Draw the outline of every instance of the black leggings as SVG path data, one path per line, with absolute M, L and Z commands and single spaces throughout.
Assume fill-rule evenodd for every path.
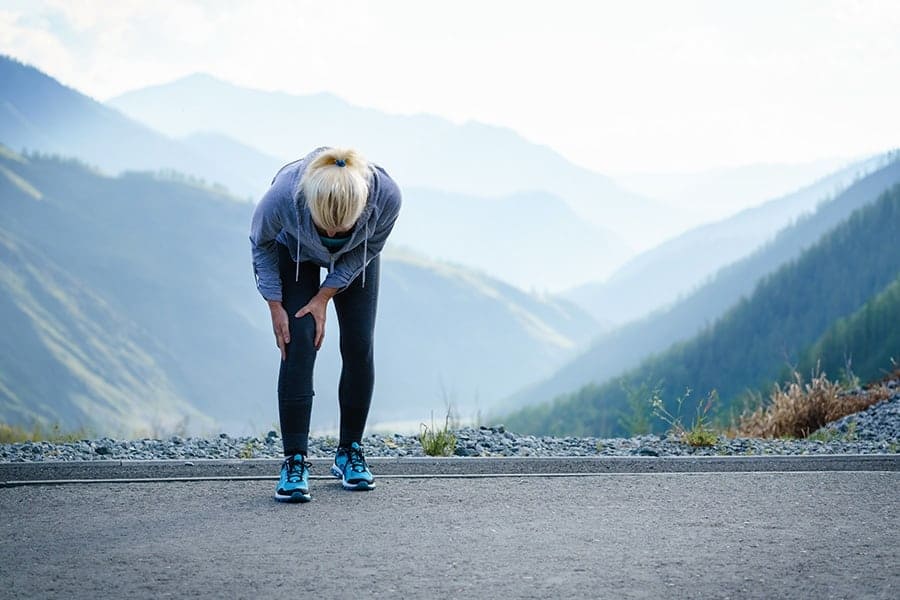
M 315 323 L 311 314 L 298 319 L 293 315 L 316 295 L 320 286 L 320 266 L 310 262 L 300 262 L 299 280 L 295 281 L 296 263 L 292 260 L 288 248 L 279 242 L 279 264 L 283 296 L 282 303 L 288 314 L 291 340 L 286 346 L 286 359 L 281 362 L 278 383 L 279 414 L 285 455 L 307 454 L 309 430 L 313 396 L 313 370 L 317 352 L 314 346 Z M 379 282 L 380 257 L 376 256 L 367 266 L 365 287 L 362 286 L 362 276 L 358 276 L 349 286 L 333 298 L 339 324 L 342 367 L 339 385 L 340 427 L 340 447 L 347 447 L 354 442 L 361 442 L 369 410 L 374 386 L 374 367 L 373 344 Z

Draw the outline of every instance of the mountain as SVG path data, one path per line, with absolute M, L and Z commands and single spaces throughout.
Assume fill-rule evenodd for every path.
M 843 158 L 830 158 L 795 164 L 761 163 L 711 169 L 695 172 L 669 173 L 640 173 L 614 176 L 615 181 L 623 187 L 638 194 L 654 198 L 670 206 L 678 207 L 705 222 L 720 221 L 741 211 L 761 204 L 772 199 L 789 195 L 812 182 L 822 179 L 856 161 Z
M 608 275 L 611 268 L 627 258 L 631 251 L 610 231 L 589 224 L 569 207 L 569 201 L 555 194 L 533 190 L 513 191 L 497 196 L 464 194 L 404 185 L 408 208 L 399 228 L 408 233 L 409 246 L 431 257 L 459 262 L 528 289 L 556 291 Z M 162 170 L 184 173 L 211 182 L 220 182 L 239 196 L 260 198 L 284 159 L 256 151 L 253 147 L 221 133 L 200 129 L 176 140 L 160 134 L 22 64 L 6 58 L 0 60 L 0 78 L 7 84 L 0 95 L 6 102 L 0 113 L 0 138 L 15 148 L 25 147 L 45 153 L 76 156 L 113 175 L 125 170 Z M 384 115 L 347 106 L 348 116 L 362 110 L 364 118 L 377 123 Z M 229 98 L 226 85 L 211 109 L 213 113 Z M 303 102 L 293 102 L 282 110 L 302 113 Z M 529 146 L 508 131 L 512 146 Z M 338 99 L 329 97 L 323 104 L 345 106 Z M 312 149 L 292 143 L 293 153 Z M 522 253 L 529 261 L 529 268 L 520 267 Z M 470 231 L 473 242 L 459 243 Z M 489 252 L 474 251 L 487 244 Z M 243 112 L 229 120 L 247 118 Z M 185 108 L 176 106 L 175 113 L 181 115 Z M 447 162 L 441 172 L 452 171 Z M 400 132 L 403 118 L 397 117 Z M 427 206 L 431 212 L 418 209 Z
M 209 433 L 216 426 L 232 432 L 259 431 L 277 421 L 275 386 L 278 359 L 265 306 L 254 287 L 247 236 L 252 205 L 183 176 L 129 172 L 114 178 L 97 173 L 78 161 L 18 154 L 0 151 L 0 319 L 7 325 L 0 371 L 0 421 L 28 425 L 32 420 L 93 427 L 106 432 L 164 431 L 182 425 L 191 431 Z M 376 397 L 371 420 L 427 419 L 431 410 L 444 411 L 444 400 L 453 400 L 464 417 L 512 391 L 522 381 L 548 374 L 589 339 L 597 325 L 574 305 L 534 297 L 483 275 L 410 256 L 386 257 L 382 269 L 382 293 L 379 305 Z M 333 326 L 318 359 L 314 427 L 329 427 L 337 422 L 337 328 Z
M 543 402 L 591 383 L 601 384 L 635 366 L 654 353 L 661 352 L 676 342 L 689 339 L 722 315 L 745 295 L 750 294 L 760 280 L 786 263 L 794 259 L 857 209 L 875 201 L 883 191 L 900 182 L 900 159 L 895 158 L 893 162 L 858 180 L 834 198 L 820 205 L 815 213 L 798 219 L 796 223 L 782 230 L 773 240 L 746 257 L 722 269 L 707 283 L 676 303 L 645 318 L 614 329 L 598 337 L 585 352 L 540 383 L 524 388 L 502 403 L 510 409 Z
M 813 211 L 818 204 L 834 197 L 854 181 L 890 162 L 892 155 L 886 154 L 853 163 L 794 192 L 742 211 L 726 219 L 694 228 L 631 259 L 621 267 L 607 281 L 587 283 L 562 294 L 598 318 L 621 324 L 639 318 L 665 306 L 686 295 L 713 275 L 719 269 L 745 256 L 771 239 L 781 229 L 799 217 Z M 745 183 L 740 178 L 732 183 L 738 189 Z
M 895 185 L 880 195 L 874 203 L 859 209 L 798 257 L 764 278 L 749 296 L 742 299 L 720 319 L 693 338 L 647 360 L 620 377 L 601 386 L 590 386 L 546 405 L 525 409 L 505 420 L 516 431 L 562 435 L 604 435 L 625 433 L 618 417 L 627 404 L 627 390 L 658 386 L 670 413 L 677 413 L 676 398 L 690 388 L 699 399 L 716 390 L 720 399 L 719 411 L 730 411 L 741 393 L 769 388 L 787 365 L 796 364 L 801 355 L 840 320 L 848 317 L 857 332 L 860 315 L 853 315 L 871 301 L 869 315 L 880 312 L 893 293 L 888 289 L 900 275 L 900 255 L 892 243 L 900 229 L 900 185 Z M 867 347 L 856 355 L 869 360 Z M 893 337 L 893 322 L 883 334 Z M 871 300 L 882 292 L 885 299 Z
M 202 427 L 211 425 L 211 420 L 186 402 L 175 390 L 161 360 L 166 351 L 123 313 L 36 248 L 17 238 L 3 226 L 0 230 L 0 311 L 3 316 L 4 334 L 0 339 L 4 359 L 0 371 L 0 417 L 3 421 L 24 424 L 34 420 L 50 423 L 65 423 L 67 428 L 77 428 L 101 422 L 132 432 L 172 431 L 187 421 Z
M 566 287 L 569 282 L 584 280 L 590 273 L 589 265 L 602 263 L 610 258 L 623 259 L 622 248 L 610 243 L 589 224 L 582 220 L 559 197 L 543 192 L 522 192 L 498 198 L 474 197 L 422 188 L 404 188 L 404 209 L 391 237 L 396 243 L 418 249 L 427 249 L 428 255 L 439 260 L 452 262 L 491 274 L 522 289 L 540 291 L 557 291 Z
M 64 156 L 76 156 L 110 174 L 116 174 L 128 170 L 173 170 L 197 176 L 210 182 L 224 185 L 238 195 L 258 197 L 282 162 L 220 135 L 213 141 L 208 135 L 190 138 L 185 142 L 166 137 L 115 110 L 63 85 L 35 68 L 23 64 L 7 56 L 0 55 L 0 142 L 14 150 L 27 150 Z
M 533 296 L 506 284 L 468 269 L 434 262 L 415 255 L 395 251 L 388 253 L 389 262 L 383 267 L 378 323 L 376 327 L 377 395 L 370 412 L 375 421 L 424 419 L 432 410 L 439 416 L 446 411 L 445 402 L 450 402 L 462 417 L 492 410 L 498 400 L 509 394 L 523 378 L 534 381 L 550 372 L 582 349 L 598 328 L 588 315 L 572 304 Z M 336 372 L 330 382 L 338 381 Z
M 423 187 L 466 196 L 507 196 L 520 192 L 540 191 L 563 198 L 574 212 L 597 228 L 603 245 L 622 245 L 622 241 L 635 248 L 648 248 L 654 241 L 678 232 L 672 226 L 675 210 L 620 188 L 608 177 L 574 165 L 549 148 L 526 141 L 511 130 L 472 122 L 460 125 L 429 115 L 392 115 L 352 105 L 328 93 L 303 96 L 241 88 L 200 73 L 167 84 L 135 90 L 109 100 L 108 104 L 168 135 L 179 137 L 199 131 L 216 131 L 290 161 L 307 150 L 320 145 L 359 147 L 371 159 L 385 166 L 405 187 Z M 616 263 L 609 261 L 597 270 L 607 276 Z

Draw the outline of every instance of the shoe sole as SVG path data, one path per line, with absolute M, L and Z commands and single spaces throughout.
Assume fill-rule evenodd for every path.
M 295 503 L 305 503 L 311 501 L 311 495 L 308 493 L 304 493 L 299 491 L 295 491 L 290 495 L 279 494 L 277 491 L 274 495 L 275 500 L 280 502 Z
M 331 470 L 331 474 L 335 477 L 341 480 L 342 486 L 344 489 L 352 491 L 369 491 L 375 489 L 375 485 L 374 481 L 372 482 L 361 481 L 356 483 L 350 483 L 345 480 L 341 471 L 336 465 L 332 465 Z

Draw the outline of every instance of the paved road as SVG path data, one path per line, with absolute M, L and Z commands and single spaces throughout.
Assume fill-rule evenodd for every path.
M 498 478 L 381 478 L 375 492 L 346 493 L 335 480 L 313 480 L 313 503 L 287 506 L 271 500 L 274 481 L 258 480 L 24 485 L 0 488 L 0 598 L 105 597 L 346 598 L 350 597 L 529 598 L 584 597 L 613 598 L 900 598 L 898 539 L 900 528 L 900 471 L 598 474 L 562 477 L 518 476 Z

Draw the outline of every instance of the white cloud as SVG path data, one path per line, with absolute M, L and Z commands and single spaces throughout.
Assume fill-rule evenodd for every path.
M 530 139 L 553 146 L 577 162 L 602 170 L 685 169 L 768 160 L 797 161 L 832 155 L 851 155 L 899 144 L 900 118 L 894 109 L 900 97 L 900 53 L 900 2 L 763 1 L 747 3 L 709 1 L 581 2 L 526 2 L 461 0 L 448 4 L 407 0 L 323 2 L 137 1 L 46 0 L 15 3 L 0 15 L 0 41 L 4 50 L 95 96 L 101 98 L 201 70 L 246 86 L 300 93 L 330 91 L 360 104 L 394 112 L 431 112 L 459 121 L 473 119 L 512 127 Z
M 67 76 L 74 70 L 74 63 L 71 58 L 71 53 L 52 32 L 24 23 L 25 17 L 20 11 L 10 10 L 0 10 L 0 51 L 7 53 L 18 59 L 37 65 L 46 72 L 65 81 Z

